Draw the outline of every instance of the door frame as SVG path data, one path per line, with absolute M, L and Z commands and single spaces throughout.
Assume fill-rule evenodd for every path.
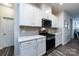
M 2 27 L 1 29 L 2 25 L 2 16 L 0 16 L 0 49 L 4 48 L 3 47 L 3 45 L 2 42 L 3 44 L 2 37 Z

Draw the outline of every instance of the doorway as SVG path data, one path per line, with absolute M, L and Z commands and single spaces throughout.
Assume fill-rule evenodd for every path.
M 73 21 L 73 29 L 72 27 L 73 33 L 73 38 L 78 39 L 79 39 L 79 17 L 78 19 L 74 18 Z

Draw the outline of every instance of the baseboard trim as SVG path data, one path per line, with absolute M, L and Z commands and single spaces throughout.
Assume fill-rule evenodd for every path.
M 71 39 L 68 40 L 63 43 L 63 45 L 64 45 L 68 43 Z
M 55 48 L 55 49 L 59 47 L 60 46 L 62 46 L 62 44 L 61 44 L 56 47 Z
M 4 48 L 8 48 L 6 47 L 0 47 L 0 50 Z M 11 46 L 7 46 L 10 47 L 11 47 Z M 13 46 L 15 45 L 11 45 Z
M 46 53 L 41 56 L 47 56 L 47 53 Z
M 4 48 L 0 47 L 0 50 Z

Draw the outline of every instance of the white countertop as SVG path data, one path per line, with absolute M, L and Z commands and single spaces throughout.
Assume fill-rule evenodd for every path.
M 18 38 L 18 42 L 22 42 L 32 40 L 45 37 L 46 36 L 38 35 L 33 35 L 31 36 L 23 36 Z
M 52 33 L 56 35 L 60 34 L 62 33 Z
M 61 33 L 49 33 L 52 34 L 59 35 L 60 34 L 61 36 Z

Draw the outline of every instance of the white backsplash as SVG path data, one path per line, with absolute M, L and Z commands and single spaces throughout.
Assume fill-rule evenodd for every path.
M 39 29 L 41 28 L 31 27 L 20 27 L 20 36 L 27 36 L 34 35 L 38 35 L 39 33 Z M 57 32 L 56 29 L 48 29 L 48 33 L 51 33 L 52 34 Z
M 56 29 L 48 29 L 48 33 L 52 33 L 50 34 L 56 33 Z
M 38 33 L 39 29 L 40 28 L 35 28 L 31 27 L 33 28 L 29 27 L 21 27 L 20 30 L 20 36 L 25 36 L 34 35 L 38 35 L 39 31 Z

